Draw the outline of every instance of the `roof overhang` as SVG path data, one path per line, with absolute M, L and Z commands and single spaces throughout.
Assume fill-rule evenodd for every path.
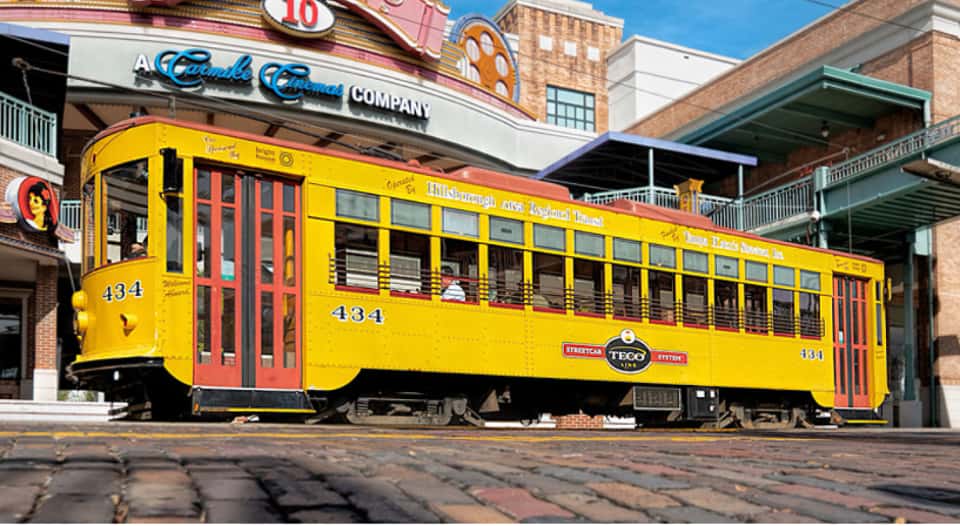
M 851 129 L 875 129 L 878 118 L 902 110 L 916 111 L 923 117 L 931 99 L 930 92 L 824 65 L 810 73 L 768 92 L 754 97 L 733 110 L 677 138 L 680 142 L 754 154 L 763 161 L 782 162 L 790 152 L 804 146 L 828 146 L 830 137 Z
M 542 170 L 534 177 L 568 185 L 572 191 L 592 192 L 645 186 L 649 183 L 650 162 L 653 158 L 653 169 L 656 185 L 669 187 L 691 178 L 713 181 L 736 174 L 739 166 L 757 166 L 756 157 L 619 132 L 607 132 Z

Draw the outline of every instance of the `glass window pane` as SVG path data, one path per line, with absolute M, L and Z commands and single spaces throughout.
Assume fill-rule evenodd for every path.
M 747 280 L 762 282 L 767 282 L 768 280 L 767 274 L 768 272 L 766 264 L 749 261 L 745 261 L 745 276 Z
M 197 186 L 196 191 L 198 199 L 210 199 L 211 175 L 209 170 L 197 170 L 196 184 Z
M 739 277 L 738 259 L 717 255 L 719 256 L 715 256 L 715 263 L 716 267 L 715 272 L 718 276 L 737 278 Z
M 579 254 L 598 257 L 605 257 L 604 236 L 596 234 L 581 232 L 575 232 L 575 251 Z
M 297 297 L 293 294 L 284 294 L 283 307 L 283 325 L 282 342 L 284 354 L 283 368 L 296 368 L 296 349 L 297 345 L 296 328 Z
M 521 244 L 523 244 L 524 240 L 523 222 L 509 219 L 494 217 L 490 217 L 490 239 L 493 240 Z
M 676 268 L 676 253 L 675 248 L 651 244 L 649 248 L 650 254 L 650 265 L 670 268 Z
M 284 274 L 284 282 L 286 286 L 296 286 L 296 236 L 295 221 L 293 217 L 283 217 L 283 228 L 284 250 L 283 254 Z
M 542 225 L 534 225 L 534 244 L 538 247 L 561 251 L 565 251 L 565 231 L 561 228 Z
M 708 273 L 708 258 L 707 254 L 688 250 L 683 250 L 683 256 L 684 270 L 703 273 Z
M 230 356 L 228 360 L 228 355 L 235 355 L 236 348 L 235 345 L 236 335 L 235 331 L 236 327 L 236 289 L 230 288 L 222 288 L 221 334 L 221 347 L 223 355 L 223 365 L 233 365 L 234 356 Z
M 786 267 L 776 266 L 775 264 L 774 269 L 774 284 L 791 287 L 795 286 L 795 269 Z
M 556 103 L 551 102 L 547 104 L 547 111 L 548 115 L 555 115 L 556 113 Z
M 197 287 L 197 301 L 196 308 L 197 312 L 196 325 L 196 336 L 198 356 L 198 363 L 203 364 L 211 364 L 211 306 L 210 287 L 202 286 Z
M 261 367 L 270 368 L 274 367 L 274 316 L 273 293 L 265 290 L 261 295 Z
M 221 279 L 232 282 L 235 278 L 235 212 L 233 208 L 222 208 L 221 253 Z
M 221 173 L 221 201 L 227 203 L 234 203 L 236 190 L 235 177 L 233 174 Z
M 102 264 L 117 262 L 123 260 L 147 256 L 148 212 L 149 202 L 147 190 L 149 173 L 146 161 L 137 161 L 104 171 L 102 175 L 102 181 L 106 202 L 106 222 L 102 227 L 101 238 L 106 244 L 106 259 Z M 45 214 L 35 216 L 34 222 L 39 227 L 44 227 L 52 221 L 50 208 L 52 200 L 43 198 L 41 188 L 31 188 L 30 192 L 40 196 L 41 203 L 48 209 Z M 44 182 L 37 184 L 45 190 Z
M 266 284 L 273 283 L 274 269 L 274 252 L 273 215 L 268 213 L 261 214 L 261 256 L 261 282 Z
M 820 273 L 801 270 L 800 273 L 800 287 L 804 289 L 817 291 L 821 290 L 820 279 Z
M 613 246 L 614 258 L 619 260 L 640 263 L 642 262 L 641 242 L 617 238 L 616 237 L 613 241 Z
M 283 208 L 285 212 L 295 212 L 295 188 L 293 185 L 285 184 L 283 186 Z
M 272 181 L 260 181 L 261 197 L 261 208 L 271 209 L 274 208 L 273 190 L 274 184 Z
M 210 277 L 211 267 L 211 249 L 210 206 L 201 204 L 197 206 L 197 234 L 196 271 L 198 277 Z
M 378 196 L 362 193 L 344 190 L 337 190 L 336 197 L 336 212 L 338 216 L 347 217 L 371 221 L 379 221 L 379 200 Z
M 395 199 L 391 203 L 392 224 L 402 226 L 425 229 L 429 230 L 431 225 L 430 216 L 430 205 Z
M 447 233 L 472 237 L 479 237 L 479 215 L 475 213 L 445 208 L 443 211 L 443 230 Z

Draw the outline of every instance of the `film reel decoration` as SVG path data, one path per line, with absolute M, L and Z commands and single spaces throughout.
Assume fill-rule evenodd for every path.
M 517 65 L 504 35 L 492 21 L 481 15 L 469 15 L 460 19 L 451 33 L 450 39 L 464 51 L 466 62 L 466 78 L 503 97 L 517 101 L 519 93 L 518 87 L 519 83 Z

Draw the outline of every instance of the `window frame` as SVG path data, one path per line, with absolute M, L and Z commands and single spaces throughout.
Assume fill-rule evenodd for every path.
M 597 109 L 595 93 L 576 90 L 548 84 L 546 92 L 546 123 L 568 128 L 583 130 L 592 132 L 596 131 Z M 572 94 L 576 96 L 582 96 L 582 104 L 569 103 L 561 100 L 561 95 Z M 583 113 L 577 113 L 579 109 Z M 588 114 L 593 116 L 588 118 Z

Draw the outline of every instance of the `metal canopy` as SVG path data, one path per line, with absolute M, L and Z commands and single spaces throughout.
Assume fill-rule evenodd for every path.
M 652 157 L 652 169 L 655 185 L 668 188 L 691 178 L 706 180 L 706 191 L 710 191 L 711 183 L 736 175 L 741 166 L 753 167 L 758 164 L 755 157 L 730 153 L 718 150 L 618 132 L 607 132 L 536 174 L 535 178 L 567 185 L 573 193 L 584 193 L 641 187 L 649 184 Z
M 823 66 L 808 74 L 755 99 L 718 119 L 678 138 L 679 142 L 754 154 L 763 161 L 782 163 L 797 148 L 811 146 L 828 146 L 830 138 L 851 129 L 873 129 L 879 117 L 904 109 L 914 111 L 922 118 L 932 95 L 926 91 L 828 66 Z

